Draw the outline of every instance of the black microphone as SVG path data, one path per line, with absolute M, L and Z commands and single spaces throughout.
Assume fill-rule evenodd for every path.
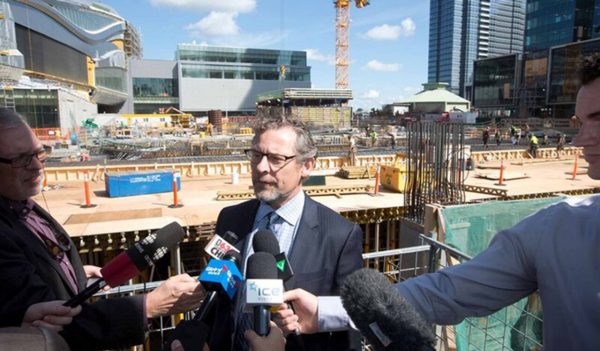
M 270 306 L 277 306 L 283 303 L 283 282 L 277 278 L 277 270 L 275 266 L 275 259 L 272 254 L 264 252 L 256 252 L 248 258 L 246 281 L 246 307 L 252 307 L 254 324 L 254 331 L 259 335 L 264 336 L 268 335 L 270 328 L 269 322 L 271 317 L 270 310 Z
M 382 273 L 371 269 L 361 269 L 347 276 L 341 288 L 341 297 L 344 308 L 361 333 L 377 351 L 434 351 L 435 336 L 430 327 Z
M 291 265 L 290 265 L 285 252 L 281 252 L 279 243 L 271 230 L 260 230 L 253 236 L 253 248 L 254 252 L 266 252 L 270 253 L 275 257 L 278 276 L 278 278 L 286 282 L 294 275 Z
M 72 298 L 64 303 L 65 306 L 74 307 L 78 306 L 107 285 L 114 287 L 119 286 L 135 276 L 161 258 L 168 252 L 169 248 L 177 245 L 185 235 L 182 227 L 176 222 L 172 222 L 159 230 L 136 243 L 131 247 L 114 258 L 103 267 L 100 270 L 102 277 Z
M 283 280 L 285 282 L 291 278 L 294 274 L 287 258 L 285 252 L 280 252 L 280 246 L 274 234 L 271 230 L 260 230 L 253 236 L 253 250 L 256 252 L 266 252 L 270 253 L 275 257 L 278 276 L 278 278 Z M 295 329 L 294 331 L 301 349 L 305 349 L 302 339 L 300 337 L 301 334 L 299 329 Z M 295 313 L 294 305 L 289 301 L 288 305 L 291 310 Z

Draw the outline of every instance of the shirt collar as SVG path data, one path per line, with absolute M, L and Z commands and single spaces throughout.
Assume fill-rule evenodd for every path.
M 289 201 L 281 207 L 275 210 L 271 207 L 265 202 L 261 200 L 256 216 L 256 223 L 258 223 L 264 219 L 268 215 L 272 212 L 274 212 L 291 226 L 295 226 L 299 220 L 301 216 L 304 205 L 305 199 L 305 195 L 303 191 L 301 191 L 296 195 Z
M 12 210 L 15 215 L 21 219 L 26 219 L 29 215 L 33 209 L 35 205 L 35 203 L 32 199 L 28 199 L 24 201 L 17 201 L 9 199 L 2 197 L 2 199 L 8 206 Z

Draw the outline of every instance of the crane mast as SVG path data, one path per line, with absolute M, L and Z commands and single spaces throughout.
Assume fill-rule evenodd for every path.
M 349 9 L 350 0 L 335 0 L 334 3 L 336 10 L 336 74 L 335 89 L 348 89 L 349 83 L 349 64 L 350 60 L 349 55 L 349 32 L 350 16 Z M 369 0 L 355 0 L 356 7 L 361 8 L 369 4 Z

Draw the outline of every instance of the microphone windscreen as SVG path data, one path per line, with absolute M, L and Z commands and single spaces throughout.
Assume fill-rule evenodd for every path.
M 432 346 L 435 338 L 430 326 L 422 318 L 383 274 L 371 269 L 361 269 L 347 276 L 341 288 L 341 298 L 344 307 L 350 317 L 362 334 L 376 350 L 397 351 L 433 350 Z
M 114 287 L 119 286 L 136 276 L 140 271 L 137 266 L 132 261 L 127 252 L 122 252 L 102 267 L 100 271 L 103 278 L 109 286 Z
M 277 272 L 275 259 L 273 255 L 269 253 L 265 252 L 256 252 L 248 258 L 246 274 L 246 279 L 277 279 L 278 274 Z
M 176 222 L 172 222 L 155 232 L 149 235 L 140 241 L 136 243 L 126 251 L 128 255 L 140 271 L 145 269 L 164 256 L 168 252 L 169 248 L 176 246 L 181 241 L 185 234 L 183 228 Z
M 266 252 L 271 254 L 274 256 L 281 252 L 279 244 L 275 236 L 271 230 L 260 230 L 253 236 L 253 248 L 254 252 Z

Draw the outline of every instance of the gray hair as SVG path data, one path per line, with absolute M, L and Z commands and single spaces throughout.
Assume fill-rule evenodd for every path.
M 298 156 L 298 160 L 301 161 L 312 158 L 316 159 L 317 155 L 317 147 L 316 147 L 308 129 L 302 122 L 296 119 L 281 118 L 271 119 L 264 119 L 260 118 L 258 122 L 254 127 L 254 134 L 253 143 L 256 143 L 260 135 L 269 130 L 278 130 L 284 128 L 291 128 L 295 133 L 297 137 L 296 140 L 296 152 Z
M 28 124 L 24 118 L 19 114 L 11 109 L 5 108 L 0 107 L 0 131 L 12 128 L 23 126 L 28 126 Z

